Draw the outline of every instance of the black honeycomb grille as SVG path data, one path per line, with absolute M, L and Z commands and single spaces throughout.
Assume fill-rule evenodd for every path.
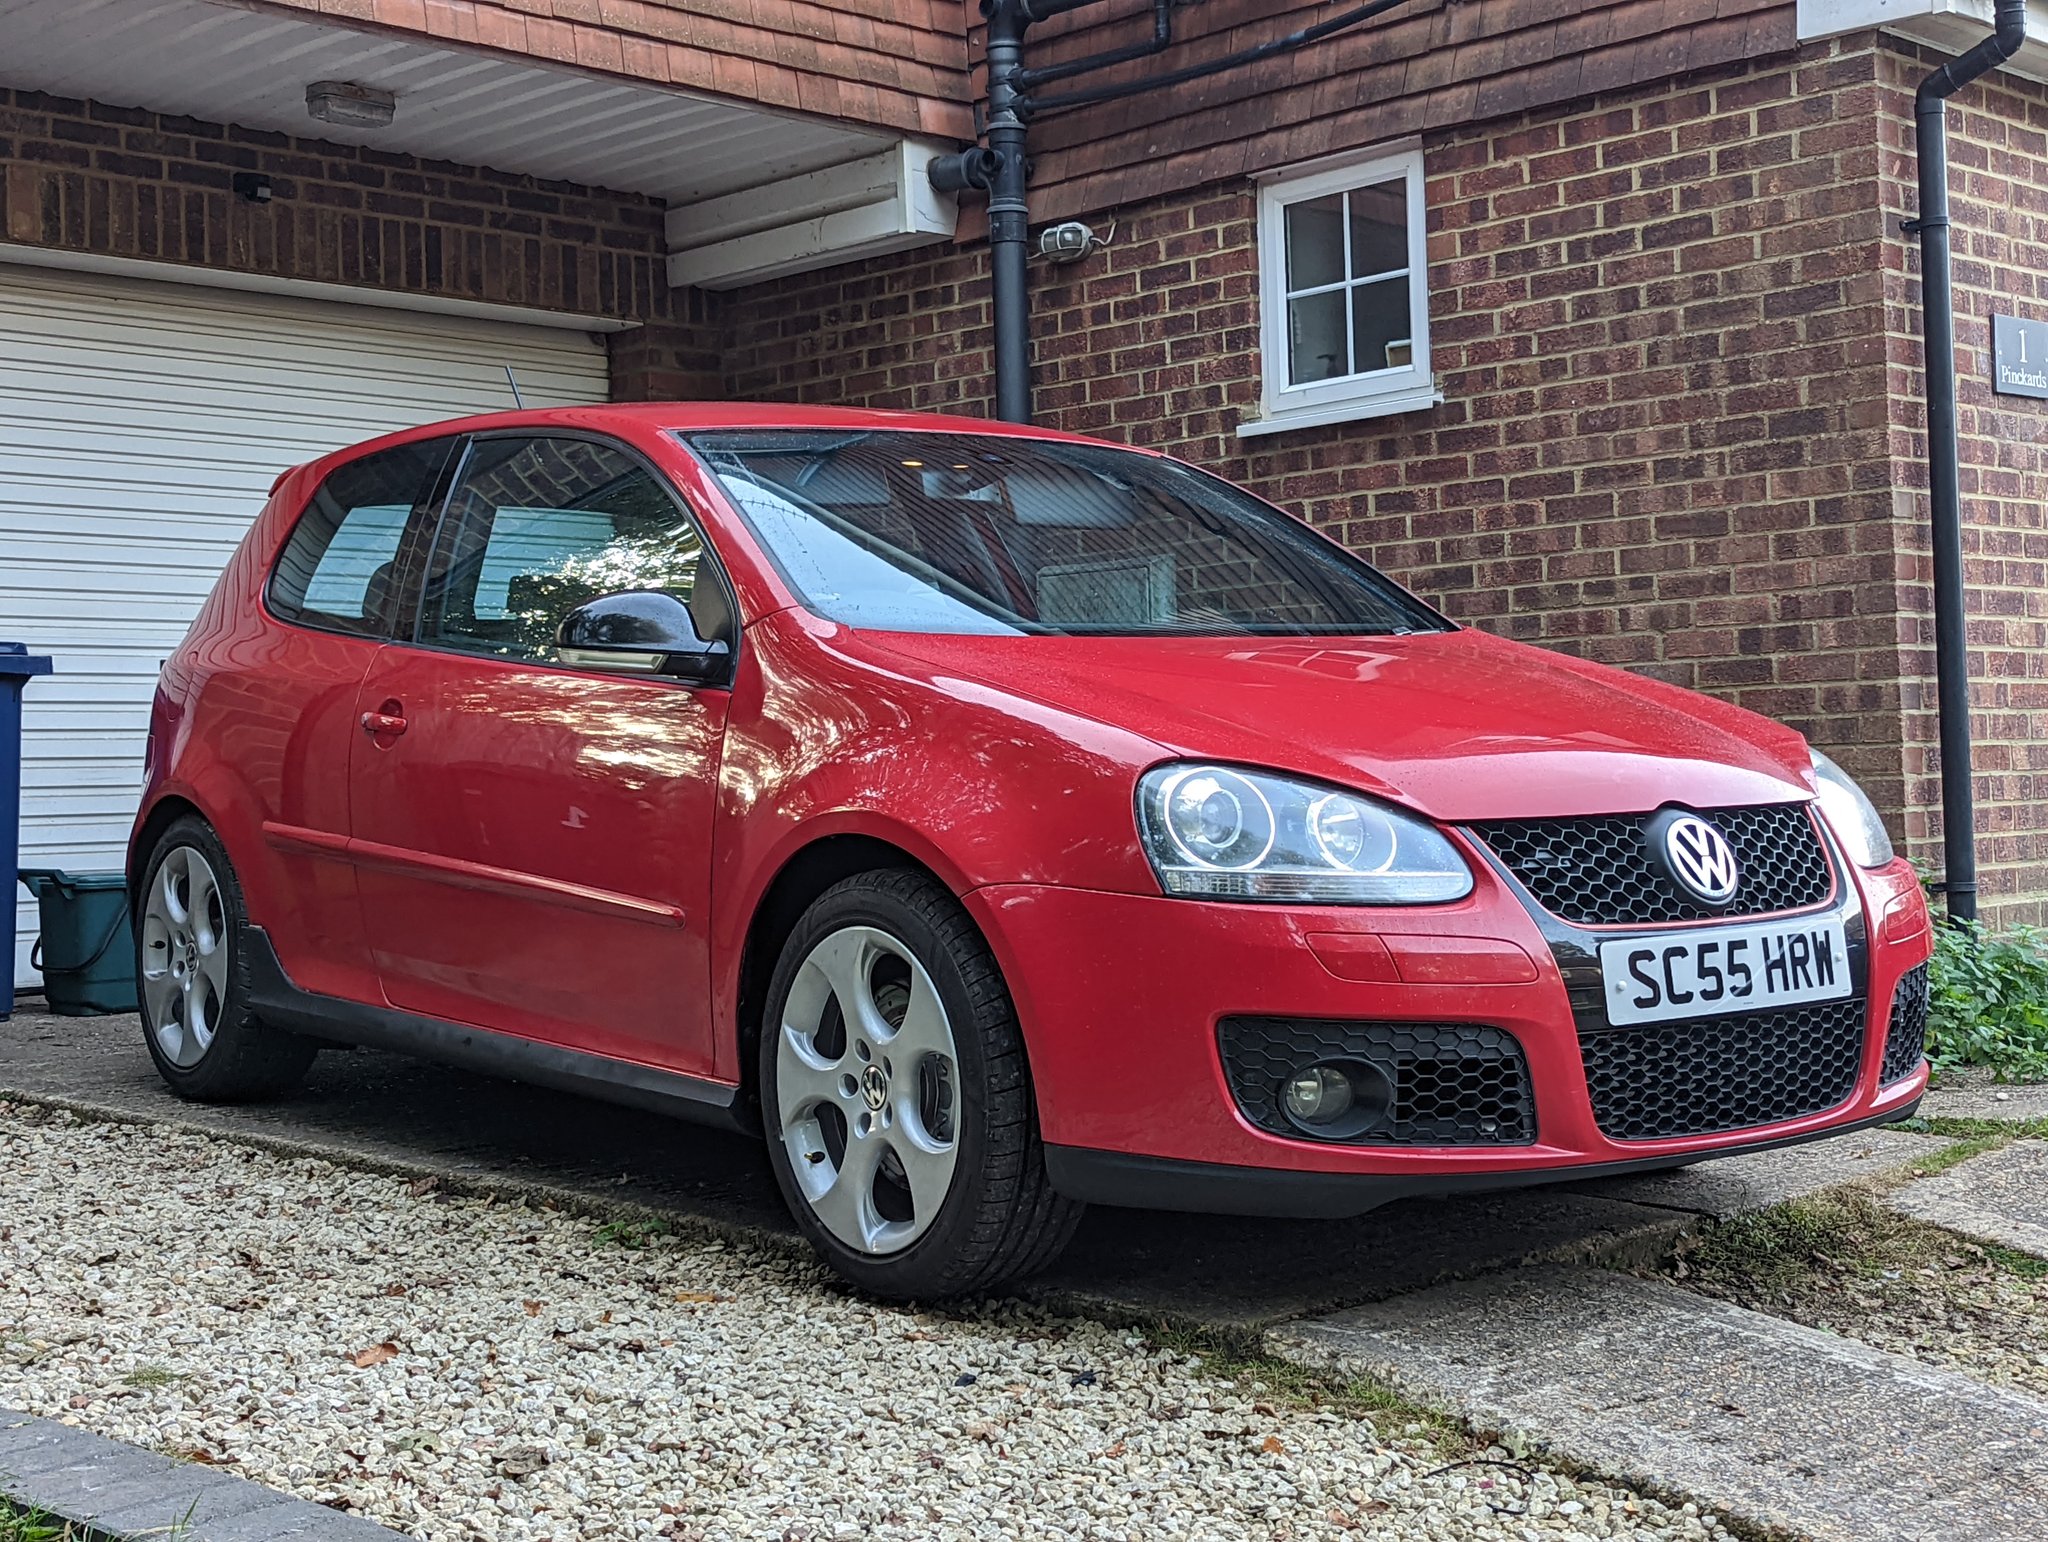
M 1817 1113 L 1840 1105 L 1854 1090 L 1863 1053 L 1865 1003 L 1853 999 L 1754 1015 L 1581 1031 L 1580 1043 L 1593 1110 L 1601 1131 L 1613 1140 L 1644 1140 L 1741 1130 Z
M 1654 862 L 1645 830 L 1651 814 L 1488 822 L 1471 827 L 1544 908 L 1565 921 L 1581 924 L 1645 924 L 1764 914 L 1813 906 L 1827 899 L 1834 888 L 1825 852 L 1805 805 L 1796 803 L 1700 812 L 1726 835 L 1737 859 L 1741 883 L 1733 903 L 1718 912 L 1702 906 L 1678 889 Z
M 1296 1070 L 1322 1060 L 1357 1060 L 1378 1065 L 1393 1082 L 1393 1102 L 1380 1123 L 1348 1138 L 1349 1143 L 1368 1145 L 1515 1145 L 1535 1141 L 1534 1106 L 1525 1056 L 1519 1042 L 1503 1029 L 1473 1025 L 1381 1023 L 1243 1017 L 1223 1020 L 1220 1033 L 1221 1052 L 1231 1088 L 1246 1117 L 1263 1130 L 1298 1138 L 1304 1133 L 1289 1121 L 1281 1106 L 1283 1085 Z
M 1905 1079 L 1917 1069 L 1924 1057 L 1931 998 L 1928 966 L 1923 964 L 1904 974 L 1895 991 L 1880 1076 L 1881 1085 L 1889 1085 Z

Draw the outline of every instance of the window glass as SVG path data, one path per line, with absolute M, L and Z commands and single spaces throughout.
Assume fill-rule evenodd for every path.
M 1281 205 L 1285 289 L 1275 298 L 1285 309 L 1288 385 L 1298 386 L 1409 367 L 1414 363 L 1410 301 L 1410 179 L 1398 175 L 1336 192 L 1296 198 Z
M 629 590 L 658 590 L 691 601 L 703 550 L 696 526 L 661 480 L 621 450 L 599 442 L 561 438 L 494 438 L 475 441 L 449 504 L 427 575 L 421 641 L 508 657 L 550 660 L 560 623 L 570 611 L 594 598 Z
M 374 635 L 393 635 L 400 624 L 400 554 L 410 528 L 417 532 L 416 508 L 446 454 L 447 440 L 402 446 L 355 460 L 334 471 L 315 493 L 279 557 L 270 585 L 269 603 L 276 614 L 311 626 Z
M 1374 570 L 1251 495 L 1172 460 L 1106 446 L 986 435 L 887 430 L 828 433 L 782 430 L 689 438 L 806 606 L 822 616 L 856 627 L 913 632 L 1138 635 L 1371 635 L 1435 629 L 1446 623 Z

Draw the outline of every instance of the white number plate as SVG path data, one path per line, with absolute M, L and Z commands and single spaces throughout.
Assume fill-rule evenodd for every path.
M 1609 1023 L 1617 1026 L 1776 1008 L 1846 998 L 1852 993 L 1843 921 L 1808 919 L 1670 932 L 1660 936 L 1603 942 L 1599 949 Z

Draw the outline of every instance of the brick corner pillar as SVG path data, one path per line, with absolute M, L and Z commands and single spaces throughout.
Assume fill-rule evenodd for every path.
M 717 297 L 698 290 L 675 290 L 675 315 L 607 335 L 612 396 L 615 401 L 716 400 L 727 396 L 723 354 L 714 306 Z

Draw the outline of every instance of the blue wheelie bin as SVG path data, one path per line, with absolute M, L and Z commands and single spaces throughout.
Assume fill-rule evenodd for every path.
M 48 656 L 28 654 L 25 644 L 0 641 L 0 873 L 14 874 L 18 867 L 22 751 L 21 744 L 21 697 L 28 679 L 51 672 L 51 660 Z M 10 1016 L 13 996 L 12 953 L 10 948 L 9 985 L 0 995 L 0 1021 Z

